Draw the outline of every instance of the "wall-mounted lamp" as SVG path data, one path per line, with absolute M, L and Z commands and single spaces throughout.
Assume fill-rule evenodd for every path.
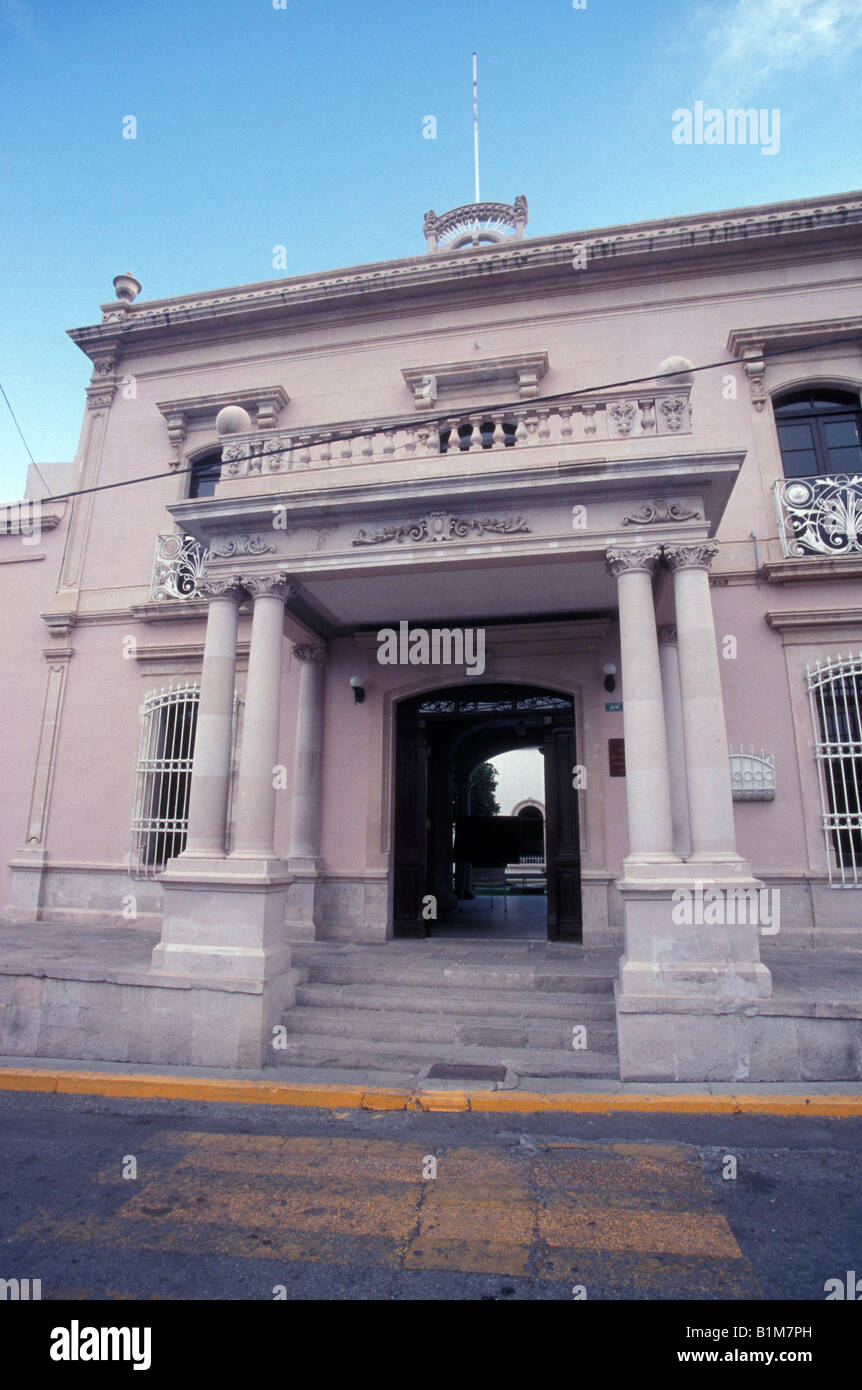
M 353 690 L 355 703 L 359 704 L 363 702 L 365 697 L 365 691 L 362 685 L 360 677 L 353 675 L 350 679 L 350 686 Z
M 604 689 L 609 693 L 615 692 L 616 684 L 616 666 L 612 664 L 606 664 L 603 669 L 604 679 Z

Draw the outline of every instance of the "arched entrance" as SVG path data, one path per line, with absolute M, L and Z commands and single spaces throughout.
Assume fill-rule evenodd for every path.
M 582 939 L 578 805 L 571 772 L 577 762 L 573 697 L 546 689 L 516 683 L 471 683 L 419 695 L 399 703 L 396 716 L 394 835 L 394 935 L 401 937 L 427 936 L 429 923 L 423 916 L 423 901 L 433 894 L 439 915 L 451 912 L 457 903 L 453 873 L 453 827 L 468 811 L 466 791 L 472 771 L 478 764 L 514 747 L 533 747 L 543 751 L 545 768 L 547 939 L 577 941 Z M 490 828 L 490 848 L 470 852 L 505 863 L 513 856 L 503 826 Z

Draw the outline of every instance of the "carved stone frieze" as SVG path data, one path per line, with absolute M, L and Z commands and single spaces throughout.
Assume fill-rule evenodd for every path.
M 729 218 L 723 213 L 710 218 L 686 218 L 673 225 L 647 225 L 615 238 L 572 235 L 566 238 L 481 247 L 472 263 L 478 267 L 491 260 L 496 268 L 522 268 L 526 258 L 531 266 L 571 265 L 573 245 L 583 245 L 590 266 L 613 259 L 616 264 L 666 256 L 669 250 L 701 246 L 708 255 L 717 242 L 763 239 L 774 240 L 807 231 L 827 237 L 833 229 L 862 224 L 862 199 L 821 198 L 800 209 L 795 207 Z M 262 289 L 240 289 L 234 292 L 170 300 L 170 312 L 183 317 L 238 313 L 250 305 L 277 305 L 326 301 L 339 292 L 388 289 L 452 276 L 452 260 L 430 256 L 337 274 L 277 282 Z M 164 304 L 149 306 L 136 302 L 132 311 L 115 303 L 105 306 L 102 322 L 112 325 L 120 321 L 130 334 L 168 319 Z M 90 343 L 100 330 L 89 328 L 72 331 L 73 340 Z M 430 214 L 426 234 L 440 220 Z
M 678 634 L 676 625 L 666 625 L 658 626 L 658 641 L 660 645 L 678 645 Z
M 636 405 L 630 401 L 617 401 L 610 404 L 608 408 L 608 415 L 620 435 L 627 436 L 631 431 L 636 413 Z
M 257 555 L 275 552 L 275 546 L 268 543 L 259 535 L 237 534 L 217 537 L 210 542 L 209 555 L 214 558 L 230 558 L 248 555 Z
M 663 417 L 669 430 L 676 432 L 680 430 L 686 408 L 688 403 L 686 398 L 681 396 L 661 397 L 658 401 L 658 408 Z
M 702 519 L 702 513 L 685 507 L 679 503 L 671 503 L 660 499 L 649 503 L 645 503 L 636 511 L 622 518 L 622 525 L 646 525 L 679 522 Z
M 436 543 L 465 539 L 472 535 L 479 535 L 488 533 L 501 535 L 528 534 L 530 529 L 521 517 L 499 519 L 495 518 L 476 519 L 461 517 L 444 511 L 430 513 L 416 521 L 384 527 L 375 531 L 361 529 L 352 544 L 356 546 L 408 541 L 414 543 L 425 542 Z
M 284 435 L 271 438 L 236 441 L 226 445 L 223 449 L 222 457 L 229 475 L 235 476 L 243 472 L 248 474 L 261 473 L 265 467 L 268 472 L 282 471 L 286 464 L 285 457 L 291 449 L 292 440 Z
M 629 571 L 644 571 L 651 574 L 655 571 L 662 557 L 662 549 L 659 545 L 649 546 L 626 547 L 608 546 L 606 553 L 606 566 L 609 572 L 615 578 Z
M 713 541 L 679 543 L 678 545 L 663 546 L 664 558 L 669 568 L 673 571 L 686 568 L 695 568 L 708 570 L 719 549 L 717 542 Z

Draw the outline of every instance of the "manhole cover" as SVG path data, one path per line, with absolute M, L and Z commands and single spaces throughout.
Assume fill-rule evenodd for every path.
M 505 1080 L 507 1072 L 506 1067 L 500 1066 L 469 1064 L 456 1064 L 434 1063 L 426 1074 L 429 1079 L 454 1080 L 471 1080 L 501 1082 Z

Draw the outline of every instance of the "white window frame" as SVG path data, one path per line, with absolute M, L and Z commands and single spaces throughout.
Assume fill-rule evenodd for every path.
M 862 888 L 862 695 L 862 656 L 861 652 L 855 656 L 820 659 L 806 669 L 821 805 L 821 822 L 824 833 L 830 888 Z
M 188 828 L 188 804 L 200 692 L 199 685 L 190 683 L 152 693 L 146 697 L 142 709 L 129 856 L 129 873 L 133 879 L 156 879 L 169 861 L 184 850 Z M 241 701 L 234 695 L 231 778 L 232 788 Z M 181 706 L 195 709 L 195 719 L 171 718 L 168 712 Z

